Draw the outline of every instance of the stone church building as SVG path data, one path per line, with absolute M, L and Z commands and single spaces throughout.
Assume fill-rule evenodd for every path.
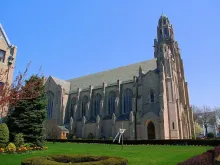
M 68 80 L 63 80 L 50 76 L 47 80 L 46 85 L 46 89 L 48 100 L 48 105 L 47 110 L 48 114 L 47 127 L 47 135 L 49 139 L 54 133 L 63 134 L 68 133 L 73 134 L 78 138 L 114 138 L 121 127 L 125 128 L 124 139 L 131 139 L 186 139 L 194 137 L 194 127 L 192 111 L 190 105 L 187 83 L 185 80 L 183 63 L 177 41 L 175 41 L 173 28 L 167 16 L 161 14 L 157 28 L 157 39 L 154 40 L 154 58 L 150 60 L 145 61 L 85 76 Z M 61 138 L 61 135 L 57 135 L 57 138 Z M 55 128 L 59 130 L 54 132 Z

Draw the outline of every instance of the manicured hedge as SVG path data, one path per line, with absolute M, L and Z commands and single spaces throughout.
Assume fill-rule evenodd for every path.
M 176 164 L 179 165 L 213 165 L 215 161 L 215 158 L 220 155 L 220 146 L 218 146 L 213 149 L 209 150 L 206 152 L 202 154 L 189 159 L 183 162 Z
M 68 162 L 68 164 L 87 165 L 128 165 L 128 161 L 126 159 L 118 157 L 97 156 L 82 155 L 51 155 L 53 156 L 48 156 L 36 157 L 24 159 L 21 163 L 21 165 L 66 165 Z
M 146 144 L 157 145 L 193 145 L 210 146 L 216 146 L 220 144 L 220 140 L 202 140 L 184 139 L 178 139 L 174 140 L 125 140 L 122 142 L 126 145 L 139 145 L 143 144 L 148 145 Z M 66 139 L 55 139 L 57 140 L 51 139 L 47 139 L 48 142 L 55 142 L 53 141 L 60 142 L 66 142 L 83 143 L 91 143 L 108 144 L 118 144 L 118 141 L 113 142 L 112 140 L 97 140 L 93 139 L 93 140 L 82 139 L 78 140 Z

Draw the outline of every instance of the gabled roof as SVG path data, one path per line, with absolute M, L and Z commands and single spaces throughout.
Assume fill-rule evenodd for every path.
M 58 126 L 58 128 L 62 131 L 69 132 L 69 130 L 64 126 Z
M 105 83 L 110 84 L 116 83 L 118 79 L 123 82 L 127 81 L 132 80 L 134 76 L 138 76 L 139 72 L 139 67 L 141 66 L 143 72 L 146 73 L 151 70 L 155 70 L 157 67 L 156 58 L 154 58 L 154 59 L 137 63 L 109 70 L 81 77 L 68 80 L 66 81 L 70 82 L 70 91 L 76 91 L 78 87 L 82 89 L 88 88 L 90 85 L 95 86 L 101 86 L 103 82 L 107 82 Z
M 2 25 L 0 23 L 0 37 L 3 37 L 5 41 L 8 46 L 8 47 L 12 45 L 11 44 L 6 34 Z
M 51 77 L 55 82 L 57 85 L 60 85 L 66 90 L 64 91 L 68 93 L 70 88 L 70 82 L 56 78 L 56 77 L 51 76 Z

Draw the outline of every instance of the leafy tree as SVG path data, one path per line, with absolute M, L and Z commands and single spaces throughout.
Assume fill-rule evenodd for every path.
M 23 93 L 25 93 L 26 98 L 23 97 L 23 99 L 19 100 L 17 104 L 15 105 L 14 109 L 8 116 L 7 121 L 9 128 L 10 132 L 11 132 L 13 137 L 19 133 L 23 133 L 25 142 L 33 143 L 35 145 L 42 146 L 43 142 L 45 138 L 44 127 L 44 122 L 46 118 L 46 107 L 47 103 L 45 91 L 44 81 L 43 77 L 39 77 L 38 75 L 34 75 L 29 78 L 29 79 L 25 81 L 25 85 L 22 87 Z M 31 97 L 33 93 L 38 93 L 38 97 Z
M 203 130 L 201 126 L 196 122 L 195 123 L 195 133 L 198 135 L 203 132 Z
M 0 124 L 0 148 L 3 147 L 7 146 L 6 145 L 9 141 L 9 130 L 6 124 L 4 123 L 2 124 Z

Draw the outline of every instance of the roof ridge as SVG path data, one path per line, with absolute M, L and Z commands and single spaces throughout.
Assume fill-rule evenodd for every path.
M 89 74 L 81 76 L 66 80 L 64 81 L 71 82 L 73 80 L 81 78 L 84 78 L 88 76 L 97 75 L 97 74 L 109 72 L 114 70 L 128 67 L 134 65 L 140 64 L 146 62 L 148 62 L 156 60 L 156 58 L 152 58 L 154 59 L 142 61 L 126 65 L 114 68 L 107 70 L 102 71 Z

